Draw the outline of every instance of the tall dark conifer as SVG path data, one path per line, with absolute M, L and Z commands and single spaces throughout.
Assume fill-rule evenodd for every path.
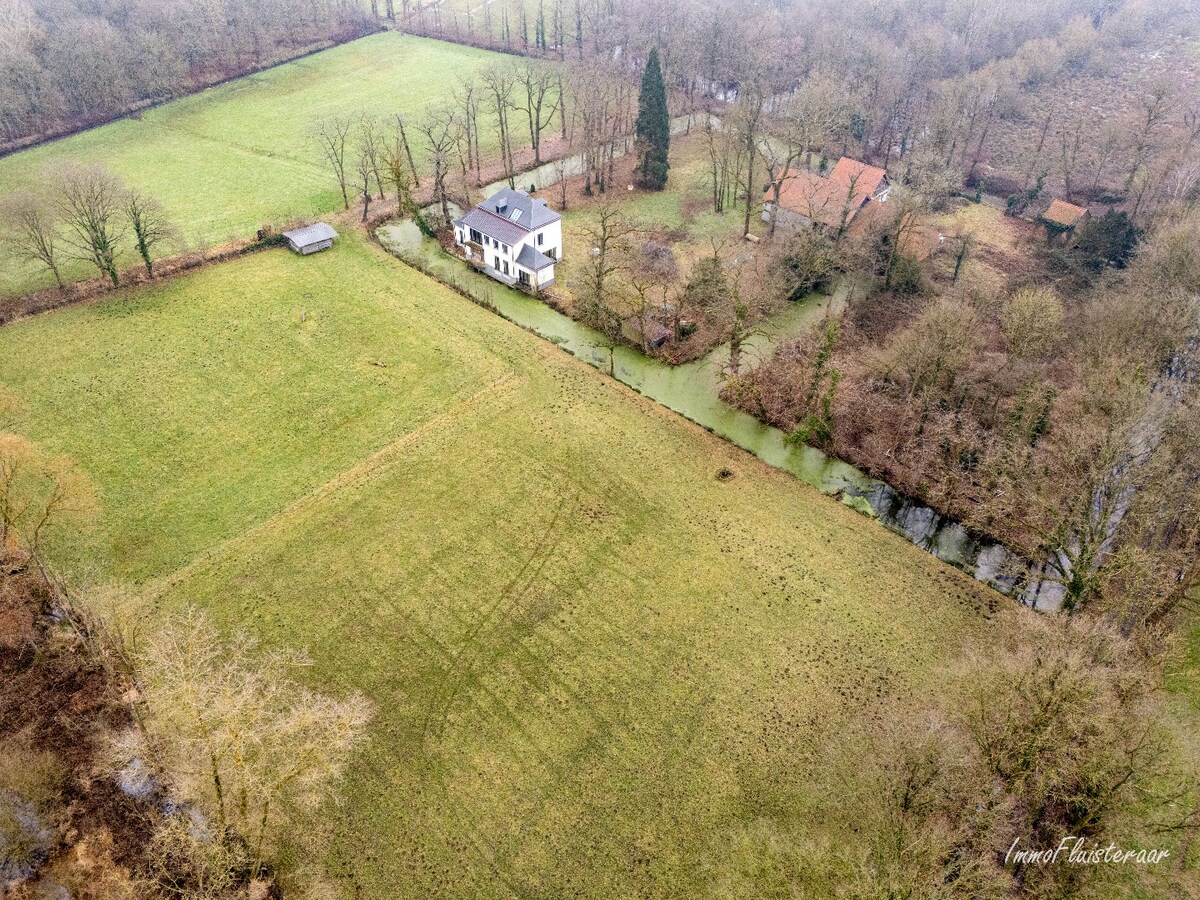
M 657 49 L 652 49 L 649 55 L 642 81 L 639 98 L 639 109 L 636 125 L 636 134 L 639 155 L 636 178 L 640 186 L 656 190 L 662 190 L 667 183 L 669 166 L 670 123 L 665 86 Z

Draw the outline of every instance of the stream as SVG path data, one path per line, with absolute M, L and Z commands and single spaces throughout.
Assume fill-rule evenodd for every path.
M 1025 604 L 1044 611 L 1056 610 L 1062 595 L 1020 556 L 855 468 L 812 447 L 789 445 L 785 432 L 723 402 L 719 396 L 722 369 L 728 358 L 729 346 L 718 347 L 701 359 L 677 367 L 649 357 L 628 346 L 616 345 L 600 334 L 528 295 L 505 287 L 443 252 L 436 242 L 422 236 L 414 224 L 407 221 L 381 226 L 376 233 L 381 245 L 395 256 L 493 306 L 501 316 L 551 342 L 645 396 L 810 485 L 875 519 L 932 555 Z M 789 304 L 766 321 L 743 344 L 743 357 L 750 365 L 768 356 L 779 343 L 814 326 L 827 312 L 839 309 L 841 298 L 814 294 L 802 301 Z

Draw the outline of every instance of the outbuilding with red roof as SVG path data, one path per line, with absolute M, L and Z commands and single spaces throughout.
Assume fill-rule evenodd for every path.
M 891 186 L 885 170 L 844 156 L 838 162 L 828 177 L 805 171 L 789 169 L 768 187 L 764 195 L 763 220 L 770 222 L 774 218 L 778 224 L 794 226 L 815 226 L 844 231 L 869 203 L 886 203 Z M 779 208 L 777 215 L 774 209 L 777 195 Z

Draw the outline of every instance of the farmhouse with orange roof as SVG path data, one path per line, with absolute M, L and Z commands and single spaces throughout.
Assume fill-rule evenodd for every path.
M 825 177 L 808 172 L 789 169 L 781 175 L 777 183 L 769 185 L 764 195 L 763 220 L 769 222 L 774 217 L 778 225 L 817 227 L 843 232 L 867 206 L 886 202 L 891 187 L 885 170 L 844 156 L 838 162 L 829 176 Z M 777 187 L 779 210 L 774 212 Z

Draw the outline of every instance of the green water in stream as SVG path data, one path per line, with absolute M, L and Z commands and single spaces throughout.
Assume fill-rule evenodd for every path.
M 1029 565 L 999 545 L 973 534 L 968 529 L 855 468 L 812 447 L 789 445 L 784 432 L 724 403 L 719 396 L 723 369 L 729 358 L 729 346 L 720 346 L 701 359 L 674 367 L 623 345 L 615 345 L 598 332 L 560 313 L 538 299 L 502 285 L 442 251 L 436 242 L 423 236 L 410 221 L 381 226 L 376 233 L 382 245 L 393 254 L 495 308 L 500 315 L 550 341 L 644 395 L 827 494 L 839 494 L 848 506 L 878 517 L 884 525 L 939 558 L 1008 593 L 1019 583 L 1013 573 Z M 742 365 L 753 365 L 768 356 L 780 342 L 809 330 L 828 313 L 840 310 L 842 298 L 814 294 L 799 302 L 788 304 L 766 321 L 743 343 Z M 1017 590 L 1023 601 L 1042 608 L 1036 585 L 1029 591 Z
M 414 224 L 407 222 L 382 226 L 377 233 L 383 246 L 402 259 L 410 259 L 421 268 L 493 305 L 502 316 L 554 343 L 648 397 L 829 494 L 852 486 L 864 491 L 869 481 L 860 471 L 813 448 L 788 446 L 782 431 L 724 403 L 719 396 L 721 372 L 729 357 L 728 345 L 719 347 L 700 359 L 677 367 L 648 357 L 633 348 L 614 344 L 596 331 L 556 311 L 534 297 L 507 288 L 446 255 L 433 240 L 422 237 Z M 838 298 L 815 294 L 802 301 L 789 304 L 766 321 L 743 343 L 743 365 L 752 365 L 767 357 L 781 340 L 803 333 L 839 304 Z

